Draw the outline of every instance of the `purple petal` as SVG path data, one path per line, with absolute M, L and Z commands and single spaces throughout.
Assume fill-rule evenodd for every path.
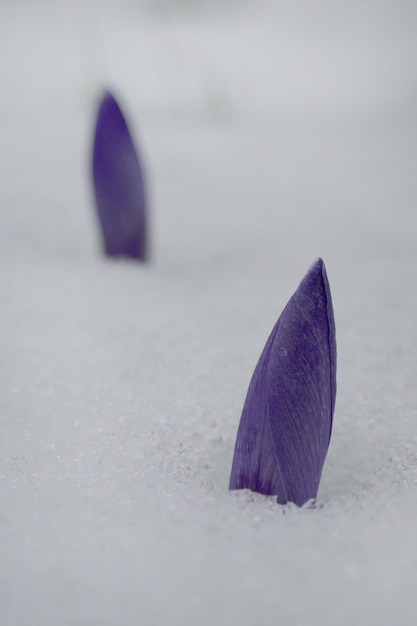
M 323 261 L 319 258 L 310 268 L 278 320 L 268 340 L 255 369 L 248 391 L 237 436 L 229 488 L 234 489 L 246 488 L 268 495 L 277 495 L 278 503 L 292 502 L 301 506 L 310 499 L 316 497 L 331 434 L 336 391 L 336 350 L 334 318 L 330 290 Z
M 124 117 L 112 93 L 106 92 L 99 106 L 95 134 L 93 154 L 93 178 L 97 211 L 102 230 L 105 252 L 112 256 L 128 256 L 146 261 L 148 255 L 147 244 L 147 235 L 146 204 L 143 175 L 136 151 Z

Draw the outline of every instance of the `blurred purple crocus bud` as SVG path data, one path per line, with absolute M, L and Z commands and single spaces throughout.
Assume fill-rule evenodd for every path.
M 97 210 L 102 231 L 105 253 L 111 256 L 124 256 L 146 261 L 148 256 L 146 200 L 143 173 L 127 124 L 117 102 L 111 93 L 107 91 L 101 101 L 98 111 L 95 133 L 93 153 L 93 180 Z
M 272 331 L 255 369 L 248 391 L 238 431 L 230 480 L 229 489 L 247 489 L 267 495 L 277 495 L 278 504 L 292 502 L 299 506 L 316 497 L 331 434 L 336 392 L 336 348 L 334 319 L 330 289 L 323 260 L 319 258 L 311 267 L 286 306 Z

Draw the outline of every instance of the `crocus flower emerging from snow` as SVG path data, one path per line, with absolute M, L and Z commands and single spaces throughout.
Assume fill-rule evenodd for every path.
M 112 256 L 127 256 L 145 261 L 147 257 L 147 229 L 146 202 L 142 169 L 125 119 L 112 93 L 106 92 L 99 106 L 95 134 L 93 154 L 93 179 L 97 211 L 102 230 L 105 252 Z
M 334 318 L 330 290 L 323 261 L 319 258 L 310 268 L 298 288 L 289 301 L 273 329 L 259 360 L 250 383 L 237 436 L 229 489 L 247 488 L 263 494 L 276 495 L 279 503 L 292 502 L 301 506 L 309 500 L 316 497 L 331 434 L 336 391 L 336 350 Z

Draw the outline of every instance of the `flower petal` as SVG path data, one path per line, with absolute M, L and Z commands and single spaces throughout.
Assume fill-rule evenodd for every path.
M 277 495 L 279 503 L 293 502 L 300 506 L 312 498 L 316 497 L 331 434 L 336 392 L 336 347 L 334 318 L 330 290 L 323 261 L 319 258 L 311 267 L 283 311 L 270 336 L 255 369 L 248 391 L 237 436 L 229 489 L 247 488 L 267 495 Z
M 144 178 L 136 151 L 124 117 L 114 97 L 110 92 L 106 92 L 100 104 L 96 124 L 93 154 L 93 179 L 97 211 L 102 230 L 105 252 L 112 256 L 127 256 L 145 261 L 148 257 L 146 202 L 144 186 Z

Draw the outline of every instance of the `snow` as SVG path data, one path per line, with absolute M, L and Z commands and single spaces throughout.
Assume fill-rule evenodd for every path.
M 275 3 L 271 1 L 197 2 L 89 2 L 69 5 L 44 1 L 0 3 L 0 135 L 3 141 L 0 162 L 1 381 L 0 420 L 0 621 L 8 626 L 59 625 L 273 625 L 415 624 L 417 555 L 415 524 L 417 513 L 416 268 L 416 74 L 415 7 L 407 2 Z M 227 490 L 235 437 L 250 376 L 272 326 L 313 259 L 323 256 L 332 290 L 338 347 L 338 389 L 333 435 L 315 507 L 279 507 L 272 498 Z M 147 267 L 126 261 L 111 261 L 101 257 L 89 177 L 89 161 L 96 101 L 103 84 L 113 87 L 120 100 L 145 159 L 151 195 L 153 262 Z

